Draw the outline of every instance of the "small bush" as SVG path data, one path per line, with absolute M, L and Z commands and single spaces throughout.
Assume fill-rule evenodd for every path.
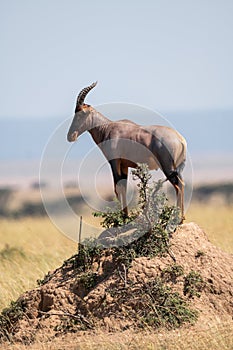
M 175 283 L 178 277 L 184 275 L 184 268 L 180 265 L 175 264 L 163 269 L 163 270 L 161 274 L 163 280 L 166 281 L 171 281 Z
M 15 322 L 22 318 L 24 314 L 24 307 L 22 303 L 18 301 L 16 302 L 12 301 L 9 307 L 4 309 L 0 315 L 0 339 L 7 340 L 11 340 L 11 338 L 14 333 L 14 326 Z
M 106 229 L 117 228 L 113 233 L 114 241 L 114 246 L 121 246 L 125 245 L 127 250 L 134 250 L 133 257 L 146 256 L 155 256 L 155 255 L 167 253 L 169 249 L 169 244 L 170 236 L 180 222 L 180 211 L 174 206 L 169 206 L 168 201 L 164 193 L 161 190 L 163 181 L 154 182 L 150 183 L 151 175 L 149 172 L 148 166 L 144 164 L 138 164 L 138 167 L 132 171 L 133 179 L 138 181 L 137 185 L 139 194 L 138 204 L 136 208 L 132 209 L 127 218 L 118 205 L 117 210 L 113 211 L 108 208 L 103 212 L 96 212 L 92 215 L 103 218 L 102 225 Z M 135 229 L 134 233 L 130 237 L 130 245 L 127 241 L 128 237 L 120 235 L 125 228 L 129 227 Z M 124 249 L 120 249 L 121 255 L 122 255 Z M 126 226 L 125 225 L 130 223 L 130 225 Z
M 79 279 L 79 283 L 87 290 L 91 290 L 97 284 L 98 278 L 98 274 L 90 271 L 90 272 L 83 273 Z
M 193 271 L 191 271 L 184 279 L 184 286 L 183 293 L 190 298 L 196 297 L 194 296 L 200 297 L 201 293 L 205 286 L 205 284 L 201 275 L 200 274 L 200 273 Z
M 92 265 L 95 260 L 99 260 L 103 251 L 102 246 L 99 245 L 97 240 L 95 239 L 90 238 L 83 241 L 83 243 L 79 245 L 79 247 L 78 254 L 76 254 L 67 260 L 63 263 L 63 268 L 67 267 L 66 266 L 71 264 L 73 268 L 78 270 L 78 272 L 84 272 L 88 270 Z
M 4 248 L 0 251 L 0 260 L 10 260 L 18 256 L 25 258 L 26 256 L 24 250 L 21 248 L 16 247 L 12 247 L 7 244 L 6 244 Z
M 117 201 L 116 209 L 106 208 L 106 210 L 102 212 L 95 212 L 92 214 L 96 217 L 101 217 L 104 219 L 101 223 L 102 227 L 106 228 L 119 227 L 131 222 L 135 221 L 135 225 L 138 226 L 138 230 L 146 231 L 147 230 L 152 231 L 156 224 L 157 225 L 171 234 L 180 222 L 180 211 L 177 207 L 168 205 L 168 200 L 165 194 L 161 191 L 162 187 L 163 181 L 154 182 L 150 183 L 151 177 L 148 166 L 145 164 L 138 164 L 137 168 L 132 170 L 133 179 L 140 182 L 137 183 L 139 197 L 137 206 L 131 210 L 127 217 L 121 209 L 119 204 Z
M 158 328 L 156 327 L 176 328 L 187 322 L 190 323 L 194 323 L 197 318 L 197 311 L 189 309 L 187 302 L 177 293 L 172 292 L 171 288 L 165 284 L 160 278 L 155 279 L 155 280 L 144 283 L 132 283 L 123 287 L 109 288 L 107 292 L 113 297 L 118 308 L 126 310 L 127 316 L 135 321 L 136 325 L 144 328 L 145 325 Z
M 55 326 L 54 330 L 58 332 L 57 333 L 56 335 L 60 335 L 62 333 L 75 333 L 78 331 L 86 331 L 86 330 L 94 328 L 92 322 L 80 314 L 76 314 L 78 315 L 74 315 L 64 318 L 59 325 Z

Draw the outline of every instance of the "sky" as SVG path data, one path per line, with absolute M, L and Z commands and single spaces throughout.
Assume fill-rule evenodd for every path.
M 233 0 L 149 0 L 141 1 L 135 0 L 119 1 L 101 0 L 42 0 L 38 1 L 26 0 L 0 0 L 0 174 L 7 180 L 17 174 L 38 176 L 39 161 L 46 143 L 58 124 L 73 116 L 76 98 L 82 88 L 98 80 L 98 85 L 87 97 L 86 102 L 94 106 L 115 103 L 138 105 L 161 114 L 187 139 L 189 151 L 193 160 L 197 160 L 195 169 L 207 169 L 203 177 L 218 175 L 218 179 L 231 178 L 233 169 L 233 141 L 232 137 L 233 117 Z M 84 135 L 84 139 L 76 145 L 75 158 L 81 146 L 86 152 L 92 145 L 89 135 Z M 66 129 L 61 136 L 61 142 L 66 142 Z M 145 124 L 142 115 L 137 122 Z
M 112 102 L 136 103 L 160 112 L 194 110 L 233 110 L 233 0 L 175 0 L 116 1 L 102 0 L 97 1 L 91 0 L 82 1 L 76 0 L 42 0 L 38 1 L 24 0 L 0 0 L 0 40 L 1 44 L 0 67 L 0 119 L 13 118 L 35 119 L 59 117 L 66 118 L 72 115 L 77 94 L 81 89 L 94 81 L 98 80 L 98 85 L 88 98 L 90 104 L 95 105 Z

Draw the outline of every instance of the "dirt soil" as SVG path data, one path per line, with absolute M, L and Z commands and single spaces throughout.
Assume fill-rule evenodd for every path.
M 134 328 L 135 324 L 135 314 L 139 315 L 145 306 L 139 299 L 135 300 L 134 293 L 130 299 L 131 290 L 137 283 L 145 285 L 159 277 L 164 276 L 165 271 L 175 264 L 183 267 L 183 275 L 168 278 L 167 282 L 172 291 L 179 292 L 188 303 L 191 309 L 198 311 L 198 319 L 194 325 L 184 324 L 183 327 L 194 327 L 200 330 L 214 320 L 221 322 L 232 322 L 233 310 L 233 256 L 222 251 L 211 244 L 203 230 L 194 223 L 188 223 L 180 226 L 173 235 L 171 239 L 172 255 L 152 258 L 144 257 L 134 259 L 127 273 L 123 266 L 119 267 L 113 257 L 111 249 L 106 249 L 104 254 L 100 257 L 99 261 L 95 260 L 88 271 L 80 273 L 78 267 L 74 265 L 74 260 L 70 259 L 61 267 L 49 273 L 41 285 L 36 289 L 26 292 L 16 302 L 23 307 L 23 313 L 19 312 L 19 316 L 10 317 L 10 326 L 8 326 L 8 339 L 28 343 L 36 339 L 38 334 L 45 334 L 50 338 L 69 332 L 102 329 L 113 332 Z M 200 293 L 192 295 L 184 295 L 184 276 L 190 273 L 190 271 L 194 271 L 202 276 L 203 282 Z M 123 289 L 127 290 L 127 300 L 120 299 L 117 290 Z

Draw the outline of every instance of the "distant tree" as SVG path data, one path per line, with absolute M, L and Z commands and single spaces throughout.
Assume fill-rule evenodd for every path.
M 33 189 L 45 188 L 49 185 L 45 182 L 39 182 L 36 181 L 32 183 L 30 187 Z
M 8 207 L 9 209 L 9 203 L 14 191 L 12 188 L 0 188 L 0 216 L 4 216 L 8 214 L 9 212 Z

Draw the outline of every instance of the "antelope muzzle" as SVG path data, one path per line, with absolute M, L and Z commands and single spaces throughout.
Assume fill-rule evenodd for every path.
M 69 142 L 73 142 L 77 140 L 78 136 L 78 132 L 77 131 L 73 131 L 75 132 L 69 133 L 68 132 L 67 139 Z

